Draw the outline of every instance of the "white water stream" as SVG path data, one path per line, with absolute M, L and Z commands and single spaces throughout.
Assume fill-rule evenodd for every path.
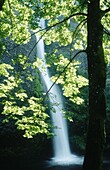
M 49 92 L 49 98 L 50 102 L 52 105 L 53 109 L 51 109 L 52 122 L 53 126 L 57 127 L 58 128 L 54 128 L 53 131 L 55 135 L 53 138 L 53 143 L 54 157 L 51 159 L 50 164 L 53 165 L 57 165 L 74 164 L 81 164 L 82 162 L 82 158 L 79 158 L 78 156 L 71 154 L 69 143 L 68 133 L 67 128 L 67 124 L 63 114 L 63 107 L 62 98 L 60 92 L 60 91 L 57 85 L 54 85 Z M 52 82 L 50 79 L 49 73 L 47 67 L 46 69 L 46 64 L 44 52 L 45 52 L 44 47 L 44 43 L 42 38 L 38 43 L 37 46 L 37 53 L 38 57 L 42 60 L 43 66 L 45 71 L 43 72 L 41 68 L 41 75 L 44 81 L 47 88 L 47 90 L 49 90 L 53 83 Z M 44 19 L 41 19 L 39 25 L 43 28 L 45 27 L 45 23 Z M 36 38 L 38 42 L 39 38 L 39 36 L 37 33 Z M 40 71 L 40 68 L 39 69 Z

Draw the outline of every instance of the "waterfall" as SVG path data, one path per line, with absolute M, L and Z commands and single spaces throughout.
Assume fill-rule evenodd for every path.
M 53 128 L 54 135 L 53 140 L 53 144 L 54 156 L 51 160 L 51 164 L 53 165 L 76 164 L 80 164 L 82 161 L 82 159 L 81 159 L 75 155 L 71 154 L 69 143 L 68 133 L 67 128 L 67 123 L 64 117 L 63 112 L 63 105 L 62 98 L 60 92 L 60 91 L 57 85 L 54 85 L 49 92 L 49 99 L 53 109 L 51 109 L 52 123 L 55 128 Z M 49 72 L 47 68 L 46 67 L 46 63 L 44 53 L 44 44 L 43 39 L 40 39 L 40 40 L 37 45 L 37 53 L 38 57 L 42 60 L 44 71 L 44 73 L 41 69 L 41 75 L 44 81 L 47 88 L 47 90 L 49 90 L 53 83 L 52 82 L 50 79 Z M 39 24 L 41 28 L 43 28 L 45 27 L 45 23 L 44 19 L 41 19 Z M 38 42 L 39 38 L 39 36 L 37 33 L 36 38 Z M 40 71 L 40 68 L 39 69 Z

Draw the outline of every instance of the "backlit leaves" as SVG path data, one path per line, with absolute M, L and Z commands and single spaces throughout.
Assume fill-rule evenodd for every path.
M 75 61 L 70 63 L 67 69 L 62 73 L 62 72 L 66 66 L 69 62 L 68 58 L 64 58 L 61 54 L 60 57 L 60 59 L 58 63 L 55 63 L 56 66 L 57 64 L 57 71 L 60 75 L 60 71 L 62 74 L 61 75 L 57 81 L 57 84 L 61 84 L 62 85 L 63 95 L 73 102 L 79 105 L 80 104 L 84 101 L 83 100 L 80 96 L 79 93 L 80 95 L 80 90 L 83 86 L 87 86 L 88 84 L 88 80 L 82 76 L 78 75 L 77 72 L 77 68 L 78 68 L 80 63 Z M 51 78 L 54 81 L 56 81 L 57 75 L 56 75 Z
M 2 100 L 2 104 L 4 105 L 3 110 L 1 114 L 5 115 L 6 116 L 4 120 L 4 122 L 7 122 L 11 120 L 14 120 L 16 125 L 17 125 L 17 128 L 24 131 L 24 137 L 31 138 L 38 133 L 44 133 L 48 135 L 48 136 L 51 135 L 50 130 L 50 125 L 47 121 L 49 117 L 45 110 L 45 106 L 43 106 L 43 102 L 41 98 L 33 97 L 29 97 L 27 91 L 23 89 L 22 88 L 21 83 L 22 85 L 22 81 L 19 77 L 13 76 L 13 69 L 14 69 L 11 65 L 7 64 L 3 63 L 5 64 L 0 64 L 0 73 L 3 78 L 2 82 L 0 84 L 0 97 Z
M 42 102 L 41 99 L 33 97 L 32 97 L 27 100 L 27 104 L 26 106 L 21 106 L 17 105 L 17 103 L 13 101 L 14 102 L 9 101 L 5 101 L 5 105 L 2 114 L 4 114 L 8 117 L 3 121 L 7 121 L 6 122 L 11 119 L 14 119 L 16 122 L 17 128 L 24 131 L 24 137 L 31 138 L 38 133 L 44 133 L 50 135 L 52 134 L 49 131 L 49 125 L 46 120 L 49 118 L 48 114 L 45 113 L 45 107 L 42 106 Z M 27 98 L 26 94 L 22 94 L 22 96 L 26 97 Z M 22 101 L 21 99 L 21 95 L 20 97 L 21 102 Z M 23 103 L 21 104 L 23 105 Z
M 30 38 L 30 34 L 29 30 L 32 29 L 35 31 L 40 29 L 38 25 L 40 18 L 44 18 L 46 21 L 46 27 L 49 28 L 51 25 L 51 29 L 46 29 L 40 32 L 41 37 L 44 33 L 43 39 L 45 40 L 46 45 L 57 44 L 58 50 L 48 57 L 50 67 L 53 67 L 53 62 L 56 73 L 52 78 L 54 83 L 56 79 L 60 74 L 60 76 L 57 83 L 61 85 L 63 91 L 63 95 L 71 101 L 79 105 L 83 102 L 80 92 L 81 88 L 88 85 L 88 80 L 82 76 L 77 74 L 77 70 L 80 63 L 75 61 L 69 64 L 71 56 L 65 55 L 65 58 L 59 51 L 59 47 L 64 46 L 64 48 L 68 47 L 66 53 L 71 53 L 75 50 L 79 50 L 86 49 L 87 43 L 86 15 L 77 15 L 68 19 L 63 22 L 59 24 L 58 23 L 69 17 L 71 15 L 82 12 L 85 13 L 87 12 L 87 1 L 75 0 L 38 0 L 6 0 L 2 11 L 0 11 L 0 37 L 1 41 L 0 44 L 3 50 L 6 50 L 6 47 L 1 43 L 3 39 L 8 38 L 19 44 L 27 43 Z M 0 73 L 1 77 L 0 90 L 0 95 L 4 109 L 2 113 L 6 115 L 6 120 L 14 119 L 18 128 L 24 131 L 24 136 L 30 138 L 38 133 L 44 133 L 49 135 L 49 127 L 48 120 L 49 116 L 46 112 L 41 96 L 38 98 L 34 96 L 29 96 L 27 91 L 24 89 L 23 85 L 24 81 L 26 83 L 23 79 L 24 74 L 26 73 L 26 80 L 33 81 L 33 78 L 30 70 L 33 69 L 40 68 L 41 71 L 45 71 L 43 63 L 40 59 L 36 59 L 33 63 L 28 61 L 29 56 L 25 56 L 24 54 L 16 55 L 16 59 L 12 57 L 12 66 L 4 63 L 0 64 Z M 109 50 L 108 35 L 104 34 L 103 44 L 105 56 L 107 59 L 109 56 Z M 109 11 L 102 19 L 102 23 L 105 29 L 109 31 L 110 15 Z M 109 7 L 109 0 L 101 0 L 100 6 L 103 11 Z M 18 66 L 18 72 L 14 70 L 16 64 Z M 66 70 L 63 69 L 68 65 Z M 56 23 L 55 27 L 52 26 Z M 40 85 L 36 85 L 37 87 Z
M 29 39 L 30 34 L 28 30 L 29 28 L 29 21 L 31 17 L 32 13 L 32 10 L 26 6 L 25 5 L 21 5 L 19 1 L 17 0 L 6 0 L 2 11 L 0 11 L 0 33 L 1 38 L 4 37 L 10 36 L 10 39 L 16 41 L 17 43 L 21 43 L 21 42 L 25 43 L 30 40 Z

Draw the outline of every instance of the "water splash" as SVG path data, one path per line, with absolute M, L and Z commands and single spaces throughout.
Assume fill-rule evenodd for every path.
M 63 165 L 78 164 L 82 164 L 83 160 L 83 158 L 81 157 L 79 157 L 71 153 L 69 143 L 68 133 L 67 128 L 67 123 L 64 117 L 63 110 L 63 105 L 61 96 L 60 91 L 57 85 L 54 85 L 49 92 L 49 97 L 51 105 L 52 103 L 52 107 L 53 109 L 51 110 L 52 122 L 53 126 L 57 128 L 54 128 L 53 130 L 54 134 L 55 134 L 53 138 L 53 144 L 54 156 L 49 162 L 50 165 Z M 38 57 L 42 60 L 42 67 L 44 67 L 45 68 L 43 72 L 41 69 L 41 75 L 44 81 L 47 88 L 47 90 L 49 90 L 53 83 L 52 82 L 50 79 L 49 72 L 47 68 L 46 68 L 46 64 L 44 52 L 45 52 L 44 47 L 44 43 L 42 38 L 38 43 L 37 46 L 37 53 Z M 45 23 L 44 19 L 41 19 L 39 25 L 43 28 L 45 27 Z M 38 42 L 39 38 L 39 36 L 37 33 L 36 38 Z

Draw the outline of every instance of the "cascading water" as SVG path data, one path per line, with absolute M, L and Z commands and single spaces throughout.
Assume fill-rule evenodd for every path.
M 73 164 L 81 164 L 83 160 L 75 155 L 71 154 L 70 149 L 68 135 L 67 128 L 67 124 L 63 114 L 63 105 L 61 96 L 60 91 L 57 85 L 54 85 L 49 92 L 49 96 L 50 102 L 52 105 L 51 113 L 52 119 L 52 123 L 55 128 L 53 130 L 54 134 L 53 141 L 54 157 L 50 161 L 52 165 L 56 165 Z M 46 63 L 44 53 L 44 45 L 43 38 L 42 40 L 41 38 L 39 42 L 39 35 L 37 33 L 36 38 L 38 42 L 37 47 L 37 53 L 38 57 L 42 60 L 43 65 L 42 65 L 45 69 L 44 68 L 45 72 L 41 71 L 41 75 L 44 81 L 47 88 L 47 90 L 49 90 L 53 83 L 52 82 L 50 79 L 49 73 L 47 68 L 46 67 Z M 41 19 L 39 24 L 41 28 L 43 28 L 45 27 L 45 23 L 44 19 Z M 39 69 L 40 71 L 40 68 Z

